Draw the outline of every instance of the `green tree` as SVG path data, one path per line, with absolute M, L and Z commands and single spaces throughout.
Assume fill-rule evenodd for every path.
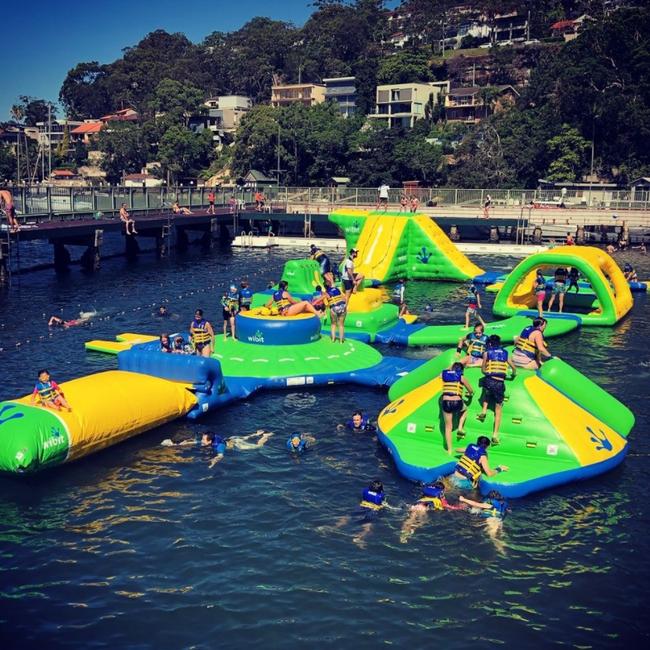
M 433 76 L 428 65 L 427 57 L 423 53 L 408 51 L 404 51 L 385 58 L 382 61 L 378 70 L 377 79 L 379 83 L 388 84 L 397 84 L 418 81 L 427 81 L 432 80 Z
M 101 65 L 97 61 L 80 63 L 67 73 L 59 94 L 59 99 L 64 108 L 67 115 L 73 119 L 86 119 L 98 117 L 109 113 L 113 108 L 113 100 L 108 90 L 106 79 L 109 73 L 110 67 Z
M 39 99 L 29 96 L 21 95 L 18 102 L 12 106 L 11 112 L 15 119 L 27 126 L 32 127 L 41 122 L 46 122 L 48 119 L 48 113 L 51 108 L 52 120 L 56 115 L 56 105 L 43 99 Z
M 558 181 L 576 181 L 580 180 L 587 166 L 587 152 L 590 145 L 589 141 L 582 137 L 576 129 L 565 124 L 560 133 L 547 142 L 547 148 L 551 159 L 546 176 L 547 180 Z
M 442 170 L 442 147 L 428 142 L 425 138 L 413 132 L 397 143 L 394 150 L 394 156 L 400 167 L 399 180 L 417 180 L 426 185 L 440 182 Z
M 142 127 L 137 124 L 126 122 L 110 123 L 110 127 L 100 131 L 98 144 L 99 150 L 103 152 L 102 168 L 107 174 L 107 180 L 112 183 L 118 183 L 125 174 L 138 173 L 147 161 L 147 144 L 145 140 Z
M 0 143 L 0 181 L 13 181 L 16 177 L 16 159 L 11 148 L 3 143 Z
M 169 79 L 163 79 L 156 88 L 150 103 L 154 113 L 164 113 L 163 123 L 168 124 L 182 124 L 187 126 L 189 117 L 201 110 L 205 94 L 201 89 L 191 84 Z
M 197 177 L 204 169 L 208 168 L 214 156 L 214 148 L 212 144 L 212 133 L 206 130 L 199 133 L 195 133 L 179 125 L 171 127 L 165 132 L 160 141 L 159 149 L 160 161 L 164 171 L 169 172 L 173 180 L 177 181 L 184 177 Z

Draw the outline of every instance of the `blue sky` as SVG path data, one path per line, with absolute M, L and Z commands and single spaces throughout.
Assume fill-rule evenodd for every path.
M 104 64 L 119 58 L 124 47 L 133 46 L 148 33 L 156 29 L 184 33 L 192 42 L 197 42 L 213 31 L 234 31 L 255 16 L 265 16 L 302 25 L 314 9 L 310 4 L 311 0 L 248 0 L 241 2 L 230 0 L 158 0 L 151 2 L 112 0 L 108 2 L 34 0 L 24 3 L 7 3 L 3 12 L 4 23 L 2 53 L 3 92 L 0 96 L 0 120 L 9 119 L 10 108 L 22 94 L 56 101 L 66 73 L 79 62 L 96 60 Z

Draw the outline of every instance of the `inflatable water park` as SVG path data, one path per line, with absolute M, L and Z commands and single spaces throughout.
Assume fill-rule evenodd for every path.
M 483 271 L 462 254 L 428 215 L 379 213 L 350 210 L 329 215 L 346 237 L 348 253 L 356 249 L 354 272 L 366 277 L 348 297 L 343 342 L 330 340 L 331 309 L 321 314 L 311 307 L 289 317 L 280 305 L 287 290 L 293 301 L 308 304 L 325 284 L 331 266 L 325 265 L 322 251 L 313 251 L 310 258 L 287 261 L 279 285 L 252 294 L 250 309 L 236 313 L 236 337 L 215 336 L 211 355 L 162 353 L 159 336 L 151 333 L 120 333 L 114 341 L 96 340 L 85 342 L 88 352 L 115 355 L 117 368 L 61 383 L 60 389 L 73 410 L 58 410 L 34 404 L 32 394 L 0 403 L 0 472 L 17 475 L 30 474 L 76 460 L 179 418 L 196 419 L 261 390 L 348 384 L 388 388 L 388 403 L 378 415 L 378 438 L 392 458 L 399 474 L 412 481 L 426 482 L 455 473 L 466 458 L 462 448 L 493 433 L 496 408 L 486 411 L 479 397 L 492 363 L 489 348 L 494 336 L 529 356 L 531 363 L 507 379 L 507 360 L 513 357 L 513 348 L 500 348 L 497 360 L 505 386 L 499 434 L 489 451 L 491 465 L 507 467 L 509 471 L 472 474 L 472 485 L 483 493 L 496 489 L 505 496 L 517 497 L 600 474 L 621 463 L 627 451 L 627 438 L 635 423 L 633 412 L 569 363 L 552 356 L 544 343 L 538 356 L 532 341 L 562 336 L 584 326 L 613 326 L 628 315 L 634 304 L 631 288 L 615 261 L 601 249 L 580 246 L 560 247 L 528 256 L 505 276 Z M 494 319 L 472 343 L 479 349 L 478 363 L 466 363 L 462 340 L 474 331 L 472 325 L 422 323 L 417 315 L 402 314 L 378 286 L 403 278 L 497 285 L 493 309 Z M 580 299 L 566 298 L 563 313 L 546 313 L 543 328 L 535 320 L 541 292 L 547 299 L 557 291 L 552 274 L 559 267 L 577 268 L 581 279 Z M 373 344 L 449 347 L 428 360 L 382 354 Z M 444 405 L 449 396 L 463 398 L 464 426 L 455 428 L 451 448 L 446 436 Z M 332 294 L 344 300 L 344 285 Z M 189 332 L 178 332 L 188 342 Z

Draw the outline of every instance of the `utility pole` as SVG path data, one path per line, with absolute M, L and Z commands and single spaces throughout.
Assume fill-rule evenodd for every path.
M 278 124 L 277 142 L 276 151 L 276 178 L 277 186 L 279 189 L 280 183 L 280 175 L 281 171 L 280 164 L 280 145 L 281 129 L 279 121 Z
M 21 179 L 20 156 L 20 133 L 19 126 L 16 134 L 17 136 L 17 147 L 16 151 L 17 155 L 17 183 L 20 184 Z
M 52 146 L 51 139 L 52 135 L 51 112 L 51 103 L 48 103 L 48 164 L 48 178 L 51 178 L 52 168 Z

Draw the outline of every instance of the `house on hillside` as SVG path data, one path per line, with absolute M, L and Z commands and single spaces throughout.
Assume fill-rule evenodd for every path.
M 425 118 L 427 105 L 436 105 L 439 96 L 449 91 L 449 80 L 440 82 L 417 82 L 402 84 L 395 84 L 377 85 L 376 90 L 376 104 L 375 113 L 368 115 L 371 119 L 381 121 L 391 128 L 412 128 L 416 120 Z
M 143 171 L 144 172 L 128 174 L 123 177 L 123 187 L 137 187 L 142 188 L 161 187 L 163 183 L 162 179 L 156 177 Z
M 356 101 L 357 93 L 355 81 L 355 77 L 339 77 L 335 78 L 326 78 L 322 80 L 325 86 L 325 100 L 335 102 L 341 114 L 346 118 L 354 114 L 356 110 Z
M 445 116 L 447 121 L 454 122 L 476 123 L 492 114 L 505 110 L 515 102 L 519 94 L 513 86 L 506 85 L 502 86 L 490 86 L 482 88 L 475 86 L 455 88 L 450 90 L 445 97 Z M 492 100 L 485 101 L 488 95 L 494 96 Z
M 275 107 L 285 106 L 296 103 L 299 103 L 309 107 L 321 103 L 325 101 L 325 85 L 321 84 L 305 84 L 272 85 L 271 105 Z
M 213 134 L 213 142 L 221 144 L 225 134 L 235 133 L 244 115 L 252 108 L 252 101 L 250 97 L 237 95 L 227 95 L 209 98 L 203 103 L 207 111 L 199 115 L 194 115 L 189 118 L 188 127 L 196 133 L 209 129 Z
M 567 19 L 558 21 L 551 25 L 552 36 L 564 38 L 565 43 L 575 39 L 582 30 L 587 22 L 592 20 L 591 17 L 585 14 L 575 19 Z
M 268 187 L 277 185 L 276 179 L 268 176 L 259 170 L 251 169 L 244 178 L 244 186 L 249 189 L 256 190 L 263 190 Z
M 87 120 L 70 131 L 71 142 L 74 143 L 81 142 L 85 145 L 89 145 L 92 141 L 97 139 L 100 131 L 104 127 L 105 123 L 100 120 Z
M 134 122 L 139 120 L 139 115 L 135 109 L 131 108 L 125 108 L 127 109 L 122 109 L 110 114 L 105 115 L 99 118 L 101 122 Z

